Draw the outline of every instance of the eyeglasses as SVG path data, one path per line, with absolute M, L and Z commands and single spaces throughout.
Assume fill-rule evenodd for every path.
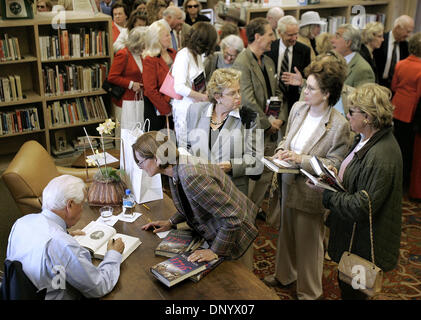
M 226 93 L 222 93 L 223 96 L 227 96 L 232 98 L 236 96 L 241 96 L 241 94 L 240 90 L 232 90 L 234 91 L 230 91 Z
M 143 160 L 139 162 L 137 158 L 135 156 L 135 161 L 138 167 L 141 168 L 142 168 L 143 163 L 147 160 L 152 158 L 146 158 Z
M 43 9 L 47 7 L 44 5 L 37 5 L 38 10 L 39 9 Z
M 233 59 L 237 59 L 235 58 L 239 55 L 237 54 L 230 54 L 224 51 L 223 54 L 225 59 L 229 59 L 227 58 Z
M 200 6 L 198 5 L 187 5 L 187 8 L 197 8 Z
M 310 86 L 306 84 L 303 89 L 306 90 L 307 89 L 311 91 L 317 91 L 321 89 L 317 89 Z
M 359 113 L 364 114 L 365 112 L 359 110 L 355 110 L 349 109 L 349 111 L 348 111 L 351 117 L 352 116 L 353 116 L 354 113 Z

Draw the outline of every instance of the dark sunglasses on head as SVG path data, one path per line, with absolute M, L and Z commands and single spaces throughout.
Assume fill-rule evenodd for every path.
M 198 5 L 187 5 L 188 8 L 197 8 L 200 6 Z

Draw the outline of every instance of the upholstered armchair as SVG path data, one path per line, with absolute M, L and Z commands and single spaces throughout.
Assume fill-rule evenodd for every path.
M 41 211 L 42 203 L 42 191 L 51 179 L 60 175 L 67 174 L 79 177 L 86 182 L 90 180 L 98 169 L 93 168 L 87 169 L 79 169 L 56 166 L 54 161 L 45 149 L 37 142 L 32 140 L 23 144 L 19 151 L 15 156 L 2 176 L 4 181 L 16 203 L 23 215 L 30 213 L 36 213 Z

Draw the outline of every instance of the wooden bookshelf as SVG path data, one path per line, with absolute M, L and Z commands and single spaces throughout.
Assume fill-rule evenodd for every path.
M 106 119 L 91 119 L 85 122 L 81 121 L 64 125 L 54 126 L 48 121 L 47 106 L 57 101 L 68 100 L 79 98 L 101 96 L 104 102 L 109 118 L 111 114 L 111 103 L 107 94 L 103 89 L 95 89 L 87 92 L 79 90 L 69 92 L 59 95 L 46 94 L 43 73 L 45 66 L 53 67 L 71 64 L 86 66 L 106 63 L 110 68 L 112 61 L 112 21 L 110 16 L 101 13 L 97 14 L 84 12 L 66 11 L 58 15 L 52 12 L 35 15 L 34 19 L 22 20 L 0 20 L 0 40 L 6 34 L 10 37 L 18 37 L 21 59 L 15 60 L 0 61 L 0 78 L 15 74 L 20 76 L 24 98 L 7 102 L 0 100 L 0 112 L 15 112 L 16 110 L 36 108 L 41 128 L 28 131 L 0 134 L 0 154 L 14 153 L 19 149 L 23 142 L 32 139 L 39 141 L 46 149 L 51 154 L 54 132 L 59 129 L 65 129 L 69 144 L 73 137 L 84 135 L 83 126 L 85 126 L 90 134 L 95 133 L 94 128 Z M 43 59 L 41 53 L 40 36 L 58 35 L 58 30 L 66 30 L 70 33 L 76 34 L 81 27 L 87 30 L 98 30 L 107 32 L 106 39 L 106 49 L 103 54 L 90 54 L 90 56 Z
M 368 14 L 382 13 L 386 15 L 385 29 L 390 31 L 393 21 L 391 18 L 393 15 L 391 11 L 393 6 L 389 4 L 391 0 L 379 0 L 363 1 L 345 0 L 341 1 L 321 0 L 319 4 L 309 5 L 299 5 L 281 6 L 285 13 L 285 15 L 292 15 L 299 21 L 302 14 L 307 11 L 317 11 L 322 18 L 327 18 L 330 16 L 344 16 L 348 24 L 351 20 L 352 12 L 352 7 L 357 6 L 363 6 Z M 266 14 L 270 7 L 259 4 L 254 4 L 244 8 L 242 2 L 238 2 L 231 5 L 242 7 L 242 15 L 245 19 L 247 24 L 252 19 L 258 17 L 266 17 Z

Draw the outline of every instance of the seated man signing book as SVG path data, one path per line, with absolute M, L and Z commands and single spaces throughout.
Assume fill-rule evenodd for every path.
M 62 175 L 51 180 L 43 191 L 42 202 L 42 212 L 37 214 L 29 214 L 17 220 L 13 226 L 10 234 L 7 250 L 7 259 L 11 261 L 20 261 L 24 272 L 38 290 L 47 289 L 45 300 L 63 299 L 94 298 L 104 296 L 112 290 L 117 282 L 120 274 L 120 266 L 124 244 L 120 238 L 108 243 L 108 250 L 102 262 L 96 267 L 92 264 L 90 252 L 81 246 L 66 230 L 76 224 L 81 216 L 86 195 L 86 187 L 82 179 L 67 175 Z
M 188 225 L 203 237 L 209 243 L 209 249 L 196 250 L 188 257 L 189 261 L 211 261 L 221 256 L 227 259 L 241 259 L 251 270 L 252 266 L 252 244 L 258 233 L 254 223 L 258 208 L 240 191 L 236 188 L 229 177 L 217 165 L 193 163 L 194 159 L 180 155 L 174 143 L 161 132 L 151 131 L 139 137 L 133 147 L 134 156 L 138 166 L 150 176 L 160 173 L 169 177 L 172 196 L 177 212 L 168 220 L 155 221 L 142 226 L 143 231 L 157 227 L 153 232 L 160 232 L 169 230 L 177 224 L 186 221 Z

